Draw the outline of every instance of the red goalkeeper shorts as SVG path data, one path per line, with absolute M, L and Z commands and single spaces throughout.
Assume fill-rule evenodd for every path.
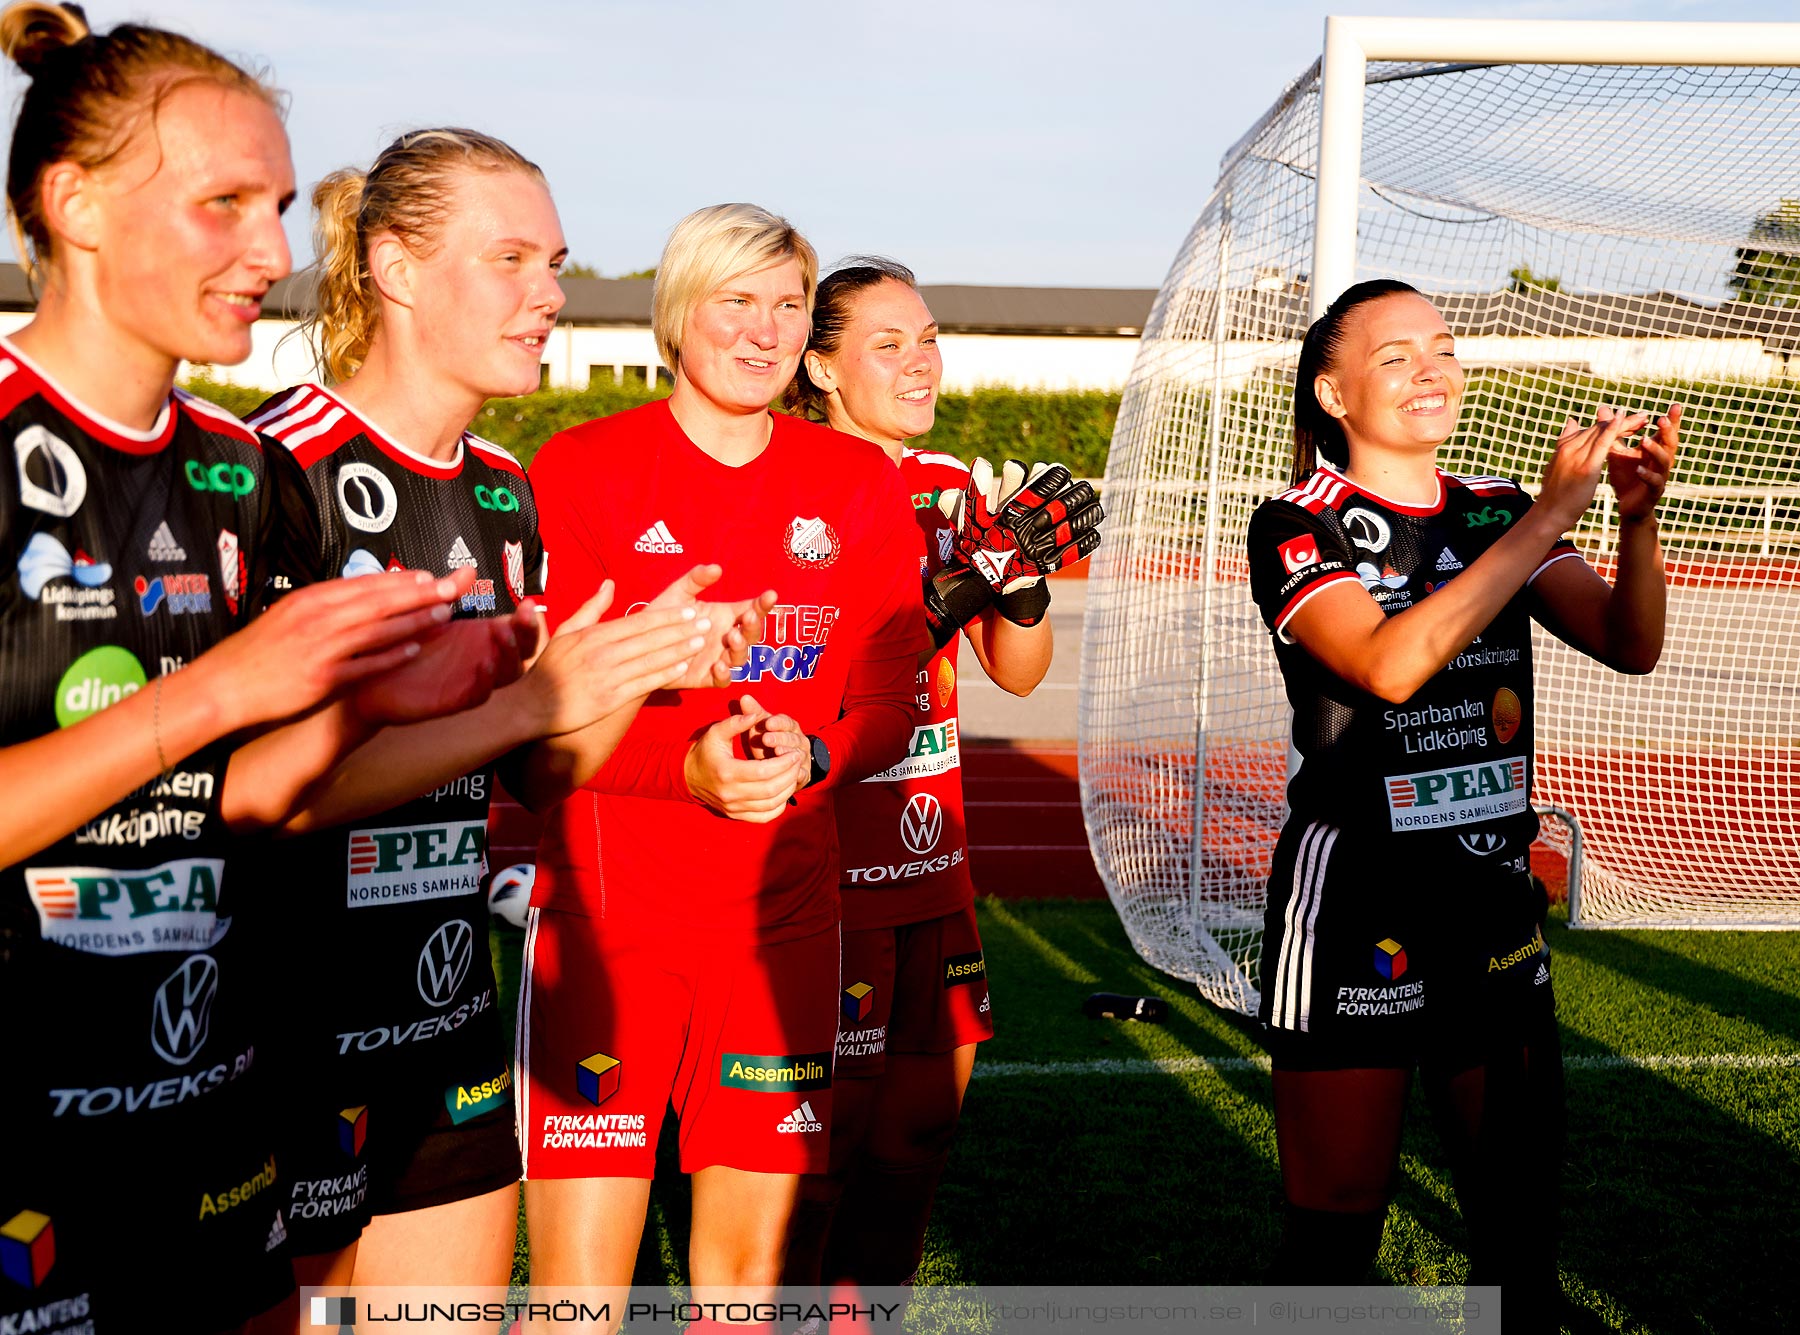
M 760 944 L 746 936 L 633 935 L 619 940 L 603 921 L 548 909 L 533 909 L 525 943 L 518 1042 L 519 1124 L 527 1178 L 653 1177 L 656 1145 L 665 1108 L 672 1103 L 680 1122 L 680 1165 L 684 1173 L 715 1165 L 768 1173 L 823 1172 L 827 1163 L 839 949 L 837 928 L 782 944 Z
M 973 906 L 915 924 L 844 932 L 836 1070 L 841 1078 L 873 1078 L 885 1070 L 887 1053 L 937 1054 L 992 1037 L 993 1025 L 985 962 Z

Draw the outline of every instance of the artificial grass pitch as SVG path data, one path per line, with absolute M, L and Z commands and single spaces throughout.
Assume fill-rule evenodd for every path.
M 986 900 L 978 907 L 996 1013 L 996 1038 L 983 1045 L 928 1240 L 921 1284 L 1259 1283 L 1276 1241 L 1280 1197 L 1268 1074 L 1249 1021 L 1217 1010 L 1137 958 L 1109 904 Z M 1790 934 L 1758 932 L 1571 932 L 1559 915 L 1549 931 L 1568 1070 L 1570 1134 L 1563 1173 L 1561 1266 L 1573 1331 L 1735 1331 L 1800 1329 L 1800 1298 L 1783 1279 L 1800 1247 L 1800 955 Z M 1466 1276 L 1465 1242 L 1444 1154 L 1416 1093 L 1376 1277 L 1403 1284 L 1460 1283 Z M 680 1283 L 684 1276 L 689 1194 L 675 1167 L 672 1126 L 666 1130 L 636 1282 Z M 1093 990 L 1163 995 L 1171 1004 L 1165 1025 L 1085 1019 L 1080 1002 Z M 519 933 L 504 930 L 494 940 L 505 1005 L 516 997 Z

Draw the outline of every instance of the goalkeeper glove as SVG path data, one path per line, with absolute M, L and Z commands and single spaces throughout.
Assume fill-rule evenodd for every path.
M 1098 526 L 1105 514 L 1089 482 L 1074 483 L 1065 466 L 1041 462 L 1028 467 L 1016 460 L 1008 461 L 997 478 L 986 459 L 976 458 L 967 489 L 940 497 L 939 507 L 957 527 L 956 547 L 964 562 L 983 575 L 996 592 L 1001 614 L 1021 625 L 1035 624 L 1048 608 L 1049 594 L 1042 575 L 1071 566 L 1091 553 L 1100 544 Z
M 962 626 L 981 614 L 995 599 L 995 591 L 978 572 L 963 566 L 949 566 L 924 580 L 924 601 L 928 626 L 936 648 L 940 649 L 956 637 Z

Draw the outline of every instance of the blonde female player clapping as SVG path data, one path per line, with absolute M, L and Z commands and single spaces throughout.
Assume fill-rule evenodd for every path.
M 279 899 L 246 870 L 241 833 L 295 819 L 319 782 L 378 727 L 476 703 L 515 674 L 536 633 L 528 622 L 449 628 L 450 603 L 471 592 L 470 573 L 439 580 L 429 569 L 302 589 L 253 622 L 270 583 L 302 576 L 283 540 L 309 518 L 300 481 L 237 420 L 172 388 L 180 361 L 226 365 L 245 358 L 263 295 L 290 267 L 280 216 L 294 189 L 277 93 L 205 46 L 159 29 L 129 25 L 94 34 L 76 8 L 23 2 L 0 12 L 0 46 L 30 79 L 13 132 L 7 193 L 12 221 L 41 289 L 34 320 L 0 347 L 0 411 L 11 446 L 0 474 L 0 535 L 7 589 L 0 601 L 0 788 L 0 996 L 9 1015 L 33 1017 L 11 1036 L 10 1155 L 0 1189 L 5 1258 L 0 1324 L 37 1329 L 73 1321 L 100 1333 L 142 1330 L 159 1293 L 186 1329 L 222 1329 L 278 1302 L 292 1287 L 266 1101 L 266 961 L 252 948 Z
M 696 603 L 717 569 L 685 569 L 642 615 L 598 622 L 613 600 L 611 584 L 597 580 L 528 673 L 476 711 L 378 738 L 313 806 L 306 839 L 282 847 L 272 872 L 295 909 L 293 954 L 338 961 L 341 981 L 293 1016 L 288 1057 L 307 1076 L 284 1102 L 281 1202 L 302 1283 L 505 1283 L 511 1270 L 520 1167 L 508 1038 L 513 1022 L 497 1006 L 482 885 L 486 824 L 498 757 L 544 737 L 589 730 L 602 757 L 650 691 L 726 673 L 747 648 L 738 619 L 755 635 L 757 610 Z M 402 134 L 367 169 L 333 172 L 316 187 L 317 312 L 312 329 L 328 381 L 279 393 L 249 418 L 302 468 L 320 518 L 312 546 L 323 569 L 348 576 L 443 563 L 474 575 L 457 616 L 496 620 L 534 614 L 547 563 L 534 495 L 519 463 L 466 429 L 487 398 L 531 394 L 563 297 L 557 275 L 568 250 L 543 173 L 508 144 L 470 129 L 436 127 Z M 387 802 L 375 803 L 367 790 L 373 753 Z

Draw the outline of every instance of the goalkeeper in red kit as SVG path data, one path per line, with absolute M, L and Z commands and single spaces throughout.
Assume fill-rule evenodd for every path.
M 926 546 L 921 571 L 935 648 L 918 659 L 910 743 L 894 764 L 837 794 L 844 941 L 830 1166 L 806 1176 L 788 1255 L 787 1282 L 794 1286 L 903 1283 L 918 1269 L 932 1199 L 946 1161 L 979 1042 L 994 1032 L 985 963 L 976 923 L 963 807 L 957 713 L 958 640 L 965 634 L 979 666 L 1001 688 L 1025 696 L 1041 681 L 1053 653 L 1046 573 L 1074 564 L 1097 546 L 1102 512 L 1089 483 L 1074 483 L 1060 465 L 967 465 L 948 455 L 905 448 L 905 442 L 932 429 L 941 368 L 936 325 L 906 268 L 885 260 L 855 260 L 823 279 L 815 302 L 811 342 L 787 402 L 840 432 L 876 442 L 895 464 Z M 801 746 L 793 728 L 769 744 Z
M 689 1268 L 697 1302 L 774 1290 L 801 1175 L 827 1167 L 839 954 L 834 797 L 905 749 L 917 655 L 928 646 L 918 569 L 921 542 L 897 474 L 875 446 L 770 410 L 803 354 L 817 267 L 810 245 L 782 219 L 741 203 L 700 210 L 675 227 L 658 268 L 652 327 L 676 381 L 670 397 L 554 436 L 530 470 L 553 560 L 547 594 L 554 623 L 603 577 L 616 581 L 620 606 L 648 600 L 696 560 L 722 564 L 733 600 L 766 598 L 764 632 L 726 690 L 702 685 L 652 693 L 604 764 L 595 764 L 580 733 L 535 754 L 521 797 L 573 770 L 584 786 L 550 814 L 540 855 L 521 983 L 519 1114 L 534 1283 L 628 1284 L 644 1222 L 662 1114 L 672 1103 L 680 1122 L 680 1163 L 694 1183 Z M 792 753 L 774 755 L 760 741 L 776 711 L 801 734 Z

